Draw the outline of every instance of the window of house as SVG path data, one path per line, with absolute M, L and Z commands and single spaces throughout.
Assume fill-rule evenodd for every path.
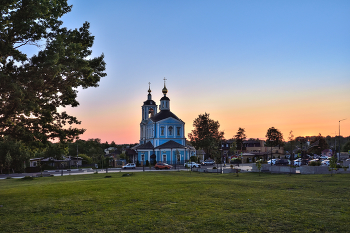
M 164 135 L 164 127 L 162 125 L 161 130 L 161 135 Z
M 177 136 L 180 136 L 180 131 L 181 127 L 177 127 Z
M 143 153 L 141 156 L 141 161 L 144 161 L 145 157 L 145 155 Z
M 169 131 L 169 135 L 172 135 L 173 133 L 173 127 L 171 125 L 168 129 Z

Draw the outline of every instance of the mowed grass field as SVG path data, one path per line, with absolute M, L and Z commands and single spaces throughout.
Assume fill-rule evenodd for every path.
M 0 181 L 0 232 L 350 232 L 350 174 L 322 175 L 289 175 L 242 173 L 237 178 L 235 174 L 206 174 L 173 171 L 175 172 L 155 172 L 135 173 L 129 177 L 122 177 L 122 173 L 110 173 L 111 178 L 105 178 L 106 174 L 35 178 L 34 180 L 11 179 Z

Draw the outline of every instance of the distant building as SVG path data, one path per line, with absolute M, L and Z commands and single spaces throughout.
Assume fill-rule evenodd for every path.
M 54 168 L 67 168 L 75 166 L 82 166 L 82 164 L 83 158 L 74 156 L 67 156 L 69 157 L 62 156 L 64 157 L 60 160 L 55 159 L 51 157 L 47 158 L 42 158 L 44 157 L 38 158 L 34 158 L 30 159 L 30 167 L 37 167 L 45 165 L 47 165 Z
M 321 152 L 321 156 L 325 156 L 330 157 L 334 154 L 333 153 L 332 149 L 326 149 Z

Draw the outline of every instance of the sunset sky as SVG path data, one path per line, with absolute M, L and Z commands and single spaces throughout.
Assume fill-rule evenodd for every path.
M 350 1 L 332 0 L 255 1 L 249 0 L 212 1 L 198 0 L 160 1 L 72 0 L 73 10 L 62 18 L 65 27 L 72 28 L 80 27 L 86 21 L 91 23 L 91 32 L 95 37 L 93 56 L 105 55 L 107 77 L 102 79 L 99 87 L 79 90 L 78 99 L 80 107 L 65 110 L 82 121 L 81 127 L 88 129 L 81 139 L 99 138 L 104 142 L 114 140 L 117 144 L 138 142 L 141 117 L 141 106 L 147 98 L 148 82 L 151 82 L 152 95 L 157 104 L 162 96 L 163 78 L 167 79 L 168 96 L 171 101 L 171 111 L 186 123 L 186 135 L 193 129 L 192 122 L 199 114 L 210 113 L 211 118 L 220 122 L 220 129 L 225 132 L 225 138 L 232 138 L 240 127 L 245 128 L 248 138 L 264 138 L 268 127 L 274 127 L 280 130 L 286 140 L 291 129 L 295 136 L 319 135 L 332 136 L 339 133 L 339 120 L 346 119 L 340 123 L 342 136 L 350 136 Z

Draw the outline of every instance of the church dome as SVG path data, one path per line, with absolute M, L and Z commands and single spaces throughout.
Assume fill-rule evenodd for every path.
M 164 86 L 163 90 L 162 88 L 162 92 L 165 96 L 166 95 L 168 91 L 166 87 Z

